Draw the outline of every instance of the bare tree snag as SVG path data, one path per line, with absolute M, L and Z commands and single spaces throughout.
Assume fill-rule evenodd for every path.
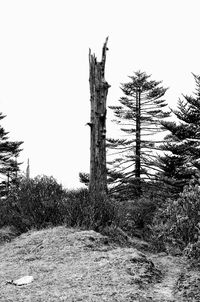
M 105 198 L 107 194 L 107 181 L 106 158 L 106 102 L 108 90 L 110 86 L 105 80 L 104 76 L 105 72 L 106 52 L 108 50 L 107 45 L 108 39 L 107 37 L 102 50 L 102 58 L 101 62 L 97 62 L 95 54 L 91 55 L 91 50 L 89 50 L 89 60 L 90 72 L 89 76 L 90 90 L 91 112 L 91 120 L 89 124 L 91 131 L 90 159 L 90 178 L 89 189 L 91 200 L 96 200 L 99 198 Z

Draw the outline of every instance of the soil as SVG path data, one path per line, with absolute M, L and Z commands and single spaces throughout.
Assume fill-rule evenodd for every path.
M 82 301 L 101 302 L 99 301 L 116 302 L 120 302 L 139 301 L 137 302 L 158 301 L 200 301 L 200 271 L 189 269 L 187 261 L 179 256 L 171 256 L 164 253 L 155 254 L 144 250 L 142 252 L 134 247 L 134 239 L 131 246 L 127 247 L 118 245 L 105 236 L 93 231 L 74 229 L 69 229 L 62 226 L 38 231 L 31 231 L 16 238 L 9 242 L 0 245 L 0 301 L 5 302 L 24 302 L 55 302 L 64 301 L 69 302 Z M 28 275 L 33 276 L 33 280 L 30 284 L 21 286 L 15 286 L 11 281 Z M 137 248 L 139 244 L 137 241 Z

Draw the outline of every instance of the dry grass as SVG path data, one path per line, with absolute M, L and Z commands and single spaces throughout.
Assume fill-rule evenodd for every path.
M 41 302 L 65 301 L 69 302 L 76 301 L 138 301 L 133 299 L 134 295 L 146 284 L 152 281 L 152 276 L 155 276 L 155 270 L 152 264 L 143 254 L 132 248 L 120 248 L 110 243 L 107 237 L 93 231 L 83 231 L 75 229 L 68 229 L 63 226 L 39 231 L 31 231 L 16 238 L 13 241 L 0 246 L 0 301 L 5 302 L 12 301 Z M 24 276 L 25 275 L 33 275 L 34 281 L 29 285 L 18 287 L 10 284 L 6 284 L 6 281 Z

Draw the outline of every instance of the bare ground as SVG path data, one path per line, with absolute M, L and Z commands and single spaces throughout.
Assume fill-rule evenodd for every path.
M 93 231 L 83 231 L 76 229 L 68 229 L 63 226 L 62 227 L 52 228 L 39 231 L 34 231 L 24 234 L 8 243 L 5 243 L 0 246 L 0 302 L 23 301 L 29 302 L 78 301 L 91 301 L 95 302 L 99 301 L 118 301 L 123 302 L 136 301 L 140 302 L 155 301 L 200 301 L 198 285 L 200 278 L 200 273 L 196 271 L 189 271 L 184 260 L 179 257 L 175 257 L 164 254 L 154 254 L 146 252 L 139 252 L 135 247 L 120 247 L 115 244 L 111 243 L 107 237 Z M 6 282 L 26 275 L 31 275 L 35 278 L 31 284 L 19 287 Z

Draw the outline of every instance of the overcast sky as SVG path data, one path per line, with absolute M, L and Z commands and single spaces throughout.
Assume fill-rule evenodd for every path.
M 116 105 L 121 94 L 119 84 L 127 81 L 127 76 L 138 70 L 144 71 L 152 75 L 152 80 L 163 80 L 163 87 L 171 87 L 166 94 L 166 99 L 171 107 L 175 107 L 178 99 L 182 93 L 191 94 L 195 87 L 192 72 L 200 75 L 200 46 L 199 37 L 200 21 L 199 14 L 200 4 L 199 0 L 122 0 L 100 0 L 0 0 L 0 111 L 8 116 L 1 123 L 10 134 L 10 139 L 24 141 L 23 148 L 20 158 L 23 163 L 22 170 L 26 169 L 27 158 L 30 158 L 30 169 L 32 177 L 43 174 L 52 175 L 67 188 L 80 186 L 78 176 L 79 171 L 89 172 L 89 127 L 85 126 L 90 116 L 89 85 L 88 80 L 89 74 L 88 51 L 90 47 L 101 60 L 101 52 L 106 36 L 109 36 L 105 78 L 111 86 L 109 90 L 107 101 L 108 105 Z M 112 127 L 108 121 L 108 134 L 112 136 Z

